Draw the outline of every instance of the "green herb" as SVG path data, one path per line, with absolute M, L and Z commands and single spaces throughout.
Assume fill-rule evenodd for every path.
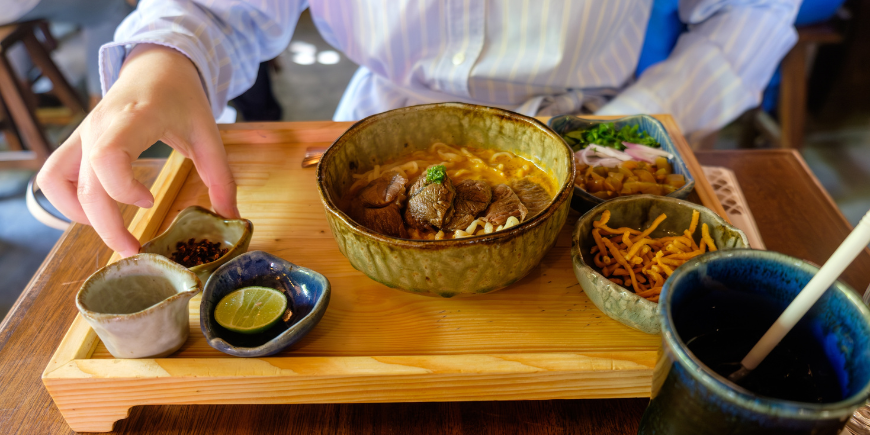
M 626 148 L 621 142 L 626 142 L 640 144 L 656 148 L 661 147 L 660 143 L 650 136 L 645 132 L 639 131 L 638 125 L 626 126 L 620 129 L 616 129 L 614 123 L 602 123 L 585 130 L 577 130 L 566 133 L 563 137 L 575 151 L 586 148 L 590 144 L 594 144 L 606 147 L 610 147 L 621 151 Z
M 437 165 L 428 168 L 426 172 L 426 183 L 441 183 L 446 176 L 446 169 L 444 165 Z

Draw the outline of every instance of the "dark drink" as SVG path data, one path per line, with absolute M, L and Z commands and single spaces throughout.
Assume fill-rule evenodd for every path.
M 685 301 L 680 311 L 674 313 L 674 322 L 677 332 L 688 348 L 702 362 L 721 376 L 726 377 L 738 369 L 742 359 L 773 323 L 784 308 L 765 297 L 755 294 L 708 286 L 704 291 L 695 292 L 695 297 Z M 812 321 L 801 321 L 756 369 L 737 384 L 742 387 L 761 396 L 792 401 L 812 403 L 834 403 L 844 398 L 837 375 L 822 346 L 812 332 Z
M 720 250 L 696 258 L 675 270 L 668 279 L 661 297 L 659 318 L 662 328 L 662 348 L 654 371 L 650 404 L 642 418 L 638 435 L 838 435 L 854 410 L 865 403 L 870 391 L 870 311 L 848 287 L 836 282 L 755 371 L 736 385 L 726 378 L 737 369 L 743 358 L 819 269 L 791 257 L 767 251 L 741 250 Z

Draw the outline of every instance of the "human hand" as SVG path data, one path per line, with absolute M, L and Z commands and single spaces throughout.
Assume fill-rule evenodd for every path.
M 137 254 L 140 244 L 126 229 L 116 201 L 145 208 L 153 207 L 154 199 L 150 191 L 133 177 L 132 162 L 145 150 L 159 139 L 192 160 L 209 193 L 213 209 L 223 217 L 238 218 L 239 214 L 236 204 L 236 185 L 228 165 L 225 151 L 196 67 L 187 57 L 174 49 L 152 44 L 138 44 L 123 65 L 117 81 L 102 100 L 75 131 L 49 158 L 37 176 L 37 182 L 51 203 L 68 218 L 80 223 L 92 225 L 107 245 L 125 257 Z

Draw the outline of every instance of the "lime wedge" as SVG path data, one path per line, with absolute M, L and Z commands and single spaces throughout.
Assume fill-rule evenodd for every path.
M 233 291 L 222 298 L 218 303 L 214 313 L 215 320 L 223 327 L 231 331 L 246 334 L 254 334 L 267 330 L 281 318 L 287 308 L 287 299 L 283 292 L 271 288 L 254 286 L 256 287 L 247 287 Z

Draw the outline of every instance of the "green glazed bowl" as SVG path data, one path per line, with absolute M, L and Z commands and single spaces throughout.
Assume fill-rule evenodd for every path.
M 578 220 L 572 239 L 572 259 L 574 271 L 581 287 L 593 303 L 608 316 L 630 327 L 649 334 L 660 334 L 661 328 L 658 316 L 659 304 L 648 300 L 623 287 L 612 282 L 594 269 L 590 250 L 595 244 L 592 234 L 593 222 L 599 219 L 603 210 L 610 210 L 611 217 L 607 225 L 612 228 L 627 227 L 640 230 L 647 228 L 663 212 L 668 216 L 650 235 L 655 238 L 679 234 L 689 228 L 693 209 L 701 213 L 694 239 L 700 244 L 701 224 L 708 224 L 711 236 L 719 250 L 750 247 L 744 233 L 731 225 L 710 209 L 684 200 L 656 195 L 634 195 L 614 199 L 598 205 L 585 214 Z
M 185 242 L 191 238 L 198 240 L 206 239 L 214 243 L 220 242 L 223 248 L 229 249 L 227 253 L 215 261 L 188 268 L 205 284 L 213 272 L 223 264 L 247 251 L 252 238 L 253 226 L 252 221 L 245 219 L 226 219 L 200 206 L 190 206 L 181 211 L 175 218 L 166 231 L 150 241 L 142 245 L 139 253 L 149 253 L 158 254 L 171 259 L 171 254 L 176 251 L 177 242 Z
M 317 183 L 330 227 L 342 253 L 354 267 L 374 280 L 390 287 L 421 295 L 447 297 L 473 296 L 501 289 L 526 276 L 553 245 L 566 220 L 573 191 L 574 168 L 573 153 L 562 139 L 537 120 L 501 109 L 455 103 L 444 103 L 409 107 L 386 112 L 369 117 L 355 124 L 326 151 L 317 168 Z M 376 233 L 354 222 L 336 204 L 354 181 L 352 174 L 365 172 L 391 158 L 427 148 L 435 142 L 509 151 L 528 159 L 555 178 L 558 188 L 555 198 L 545 210 L 535 217 L 507 230 L 486 235 L 453 240 L 413 240 L 396 238 Z

